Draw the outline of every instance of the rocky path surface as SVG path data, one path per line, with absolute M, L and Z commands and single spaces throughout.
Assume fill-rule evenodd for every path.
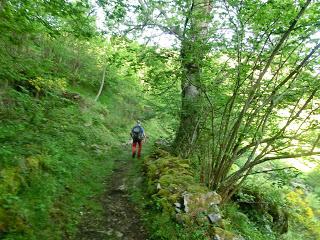
M 77 236 L 77 239 L 88 240 L 116 240 L 120 239 L 125 240 L 148 240 L 147 233 L 140 220 L 140 217 L 135 208 L 135 207 L 129 199 L 128 187 L 129 183 L 129 173 L 135 159 L 115 160 L 115 166 L 112 174 L 106 182 L 106 190 L 100 200 L 103 207 L 103 214 L 101 218 L 97 220 L 94 216 L 90 216 L 90 213 L 84 213 L 89 216 L 84 216 L 84 220 L 80 225 L 80 229 Z

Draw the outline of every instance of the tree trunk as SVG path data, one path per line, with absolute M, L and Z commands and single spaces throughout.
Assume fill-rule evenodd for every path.
M 184 157 L 188 157 L 192 153 L 193 145 L 197 143 L 199 128 L 199 124 L 202 110 L 201 107 L 200 70 L 199 64 L 190 62 L 183 62 L 183 69 L 184 73 L 183 80 L 181 84 L 182 92 L 182 102 L 180 116 L 180 125 L 176 135 L 174 146 L 176 153 Z M 183 60 L 185 53 L 181 53 L 182 62 Z
M 103 75 L 101 83 L 100 88 L 96 97 L 95 100 L 97 103 L 99 96 L 100 98 L 101 93 L 103 89 L 105 80 L 106 66 L 105 67 L 103 73 Z
M 211 19 L 210 14 L 211 8 L 210 1 L 206 0 L 195 0 L 191 7 L 189 16 L 186 16 L 185 28 L 184 30 L 180 56 L 182 71 L 181 93 L 182 101 L 180 116 L 180 123 L 173 146 L 174 152 L 183 157 L 188 157 L 194 151 L 199 135 L 199 127 L 201 119 L 202 111 L 201 72 L 202 62 L 208 50 L 207 39 L 208 24 Z

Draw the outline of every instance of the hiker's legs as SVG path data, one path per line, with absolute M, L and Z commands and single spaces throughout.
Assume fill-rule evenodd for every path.
M 137 142 L 133 141 L 132 146 L 132 157 L 135 157 L 136 152 L 136 148 Z
M 139 147 L 138 145 L 138 158 L 140 158 L 141 154 L 142 146 L 142 142 L 141 139 L 138 143 Z

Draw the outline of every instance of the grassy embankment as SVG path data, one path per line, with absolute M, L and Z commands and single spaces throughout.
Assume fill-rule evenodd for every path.
M 103 183 L 105 179 L 110 173 L 113 166 L 113 159 L 118 155 L 120 150 L 118 146 L 129 139 L 128 132 L 135 118 L 139 117 L 143 104 L 136 101 L 140 96 L 139 87 L 119 80 L 113 87 L 107 85 L 105 90 L 98 103 L 93 101 L 95 93 L 82 87 L 68 90 L 79 92 L 81 97 L 75 100 L 63 98 L 61 94 L 49 93 L 37 99 L 28 91 L 16 91 L 9 87 L 2 91 L 0 97 L 0 139 L 1 143 L 0 150 L 0 238 L 7 239 L 59 239 L 72 238 L 77 230 L 77 225 L 81 219 L 84 208 L 95 211 L 98 218 L 102 208 L 94 198 L 102 193 L 105 187 Z

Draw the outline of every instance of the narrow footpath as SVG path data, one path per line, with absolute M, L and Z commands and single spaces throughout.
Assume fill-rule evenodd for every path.
M 76 239 L 87 240 L 116 240 L 120 239 L 125 240 L 148 240 L 147 233 L 140 220 L 140 217 L 135 207 L 129 198 L 128 185 L 129 187 L 129 175 L 131 167 L 133 167 L 133 161 L 137 160 L 129 159 L 129 157 L 122 157 L 121 159 L 115 160 L 112 174 L 106 181 L 106 192 L 102 195 L 100 200 L 103 207 L 102 219 L 98 219 L 93 216 L 90 216 L 90 213 L 86 213 L 82 222 Z

